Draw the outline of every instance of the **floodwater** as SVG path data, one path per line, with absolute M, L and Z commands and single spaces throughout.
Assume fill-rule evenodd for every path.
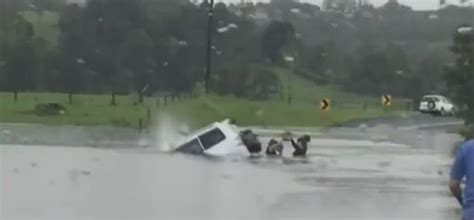
M 449 167 L 451 163 L 450 149 L 452 144 L 458 140 L 456 136 L 437 131 L 406 130 L 384 126 L 361 130 L 357 128 L 344 128 L 327 131 L 314 138 L 307 159 L 294 159 L 290 157 L 291 151 L 287 146 L 284 158 L 251 158 L 240 156 L 224 158 L 194 157 L 185 155 L 164 153 L 154 148 L 127 148 L 111 149 L 50 146 L 0 144 L 0 219 L 12 220 L 23 219 L 165 219 L 314 219 L 322 220 L 343 219 L 460 219 L 460 210 L 455 199 L 451 198 L 447 186 Z

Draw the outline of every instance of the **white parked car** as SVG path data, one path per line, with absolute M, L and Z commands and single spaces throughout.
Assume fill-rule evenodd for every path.
M 441 95 L 427 95 L 422 98 L 419 109 L 421 113 L 427 113 L 445 115 L 454 115 L 455 111 L 455 105 L 445 97 Z
M 190 154 L 205 154 L 217 156 L 222 156 L 234 154 L 249 155 L 248 149 L 242 142 L 237 126 L 231 124 L 229 120 L 224 120 L 226 121 L 214 123 L 187 136 L 184 140 L 179 142 L 175 150 L 175 151 Z

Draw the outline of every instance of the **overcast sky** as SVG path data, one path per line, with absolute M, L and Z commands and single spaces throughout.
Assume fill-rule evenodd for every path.
M 411 6 L 413 9 L 418 10 L 429 10 L 438 9 L 439 7 L 439 0 L 399 0 L 400 3 Z M 381 5 L 387 2 L 387 0 L 369 0 L 371 3 L 377 6 Z M 313 3 L 320 5 L 321 5 L 322 0 L 301 0 L 301 1 Z M 239 2 L 242 0 L 216 0 L 219 2 Z M 447 0 L 448 3 L 455 4 L 459 2 L 459 0 Z M 263 2 L 267 2 L 270 0 L 244 0 L 246 1 Z M 470 1 L 474 2 L 474 0 Z

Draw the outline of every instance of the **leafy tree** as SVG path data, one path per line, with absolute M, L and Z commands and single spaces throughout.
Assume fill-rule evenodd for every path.
M 274 63 L 282 60 L 282 53 L 285 47 L 289 45 L 294 40 L 295 36 L 295 31 L 293 25 L 287 22 L 276 21 L 272 21 L 265 30 L 262 36 L 262 40 L 263 50 L 264 56 L 269 59 Z
M 278 64 L 287 53 L 297 56 L 294 67 L 296 73 L 321 84 L 339 84 L 351 91 L 379 96 L 381 92 L 410 97 L 416 97 L 431 91 L 442 92 L 444 81 L 440 76 L 443 63 L 454 61 L 460 54 L 451 54 L 445 47 L 450 42 L 451 28 L 462 23 L 472 25 L 473 8 L 450 6 L 438 11 L 414 11 L 396 1 L 391 1 L 382 7 L 376 8 L 370 5 L 363 5 L 352 12 L 353 1 L 333 0 L 324 1 L 323 12 L 318 6 L 293 0 L 273 0 L 269 3 L 245 3 L 229 5 L 217 3 L 214 11 L 215 23 L 213 31 L 212 70 L 213 87 L 216 92 L 254 98 L 267 96 L 274 83 L 266 68 L 269 63 Z M 1 0 L 0 5 L 0 89 L 5 90 L 51 90 L 72 93 L 84 92 L 114 93 L 142 92 L 143 88 L 148 88 L 143 95 L 151 94 L 157 91 L 180 92 L 189 92 L 204 79 L 206 41 L 207 9 L 204 5 L 186 0 L 90 0 L 84 5 L 64 4 L 63 0 Z M 47 48 L 43 40 L 35 37 L 30 24 L 23 19 L 21 11 L 32 10 L 31 3 L 41 13 L 47 10 L 59 13 L 60 20 L 57 26 L 60 31 L 57 48 Z M 22 69 L 21 62 L 36 69 Z
M 64 38 L 60 46 L 63 53 L 69 54 L 68 67 L 77 70 L 72 72 L 83 72 L 87 69 L 96 74 L 98 79 L 103 83 L 101 87 L 112 92 L 112 97 L 111 104 L 116 105 L 115 94 L 119 92 L 128 92 L 129 85 L 126 74 L 121 62 L 121 49 L 129 36 L 130 32 L 144 27 L 147 23 L 142 13 L 142 9 L 139 1 L 117 0 L 90 0 L 85 8 L 77 6 L 69 6 L 63 15 L 60 24 L 62 37 Z
M 51 48 L 49 43 L 44 39 L 40 37 L 34 37 L 32 41 L 32 45 L 34 50 L 34 54 L 36 62 L 36 69 L 35 73 L 36 73 L 34 80 L 34 86 L 32 89 L 36 91 L 49 91 L 54 88 L 51 87 L 51 83 L 50 79 L 52 79 L 51 71 L 53 62 L 53 58 L 56 53 L 56 50 Z
M 303 48 L 300 53 L 299 58 L 297 61 L 299 68 L 300 66 L 299 73 L 307 78 L 320 83 L 328 83 L 330 80 L 330 76 L 326 75 L 327 71 L 326 71 L 329 67 L 329 52 L 326 47 L 322 46 L 314 46 L 307 48 Z
M 220 69 L 220 74 L 215 76 L 212 81 L 213 90 L 221 94 L 228 95 L 232 95 L 258 100 L 266 100 L 277 93 L 280 82 L 277 76 L 273 72 L 247 64 L 241 64 L 234 66 L 229 66 Z
M 474 33 L 471 27 L 460 27 L 454 35 L 454 43 L 450 50 L 456 55 L 456 60 L 455 65 L 447 69 L 446 74 L 447 85 L 450 92 L 453 96 L 455 101 L 462 107 L 460 114 L 467 124 L 472 126 L 474 123 L 474 101 L 472 98 L 474 95 L 474 73 Z
M 65 6 L 66 2 L 62 0 L 31 0 L 31 3 L 30 3 L 26 6 L 34 10 L 39 14 L 39 18 L 42 19 L 45 11 L 60 11 L 61 8 Z
M 73 4 L 64 8 L 59 23 L 60 32 L 59 41 L 59 51 L 57 55 L 54 59 L 55 63 L 53 67 L 55 72 L 57 73 L 55 77 L 55 89 L 69 94 L 69 101 L 72 102 L 72 94 L 85 90 L 84 85 L 86 84 L 85 73 L 86 65 L 89 65 L 88 49 L 90 51 L 91 42 L 90 37 L 91 33 L 86 26 L 85 16 L 81 7 Z
M 148 87 L 153 74 L 155 65 L 155 61 L 152 55 L 153 46 L 153 41 L 146 32 L 142 29 L 137 29 L 139 30 L 130 31 L 125 39 L 125 41 L 121 49 L 121 61 L 124 68 L 131 74 L 127 77 L 131 79 L 133 88 L 140 96 L 139 103 L 143 103 L 143 96 Z
M 363 44 L 359 49 L 357 53 L 358 57 L 357 64 L 351 72 L 349 77 L 345 85 L 349 89 L 355 92 L 364 94 L 375 95 L 386 94 L 390 88 L 391 82 L 390 80 L 391 76 L 391 72 L 389 69 L 389 61 L 386 55 L 378 50 L 374 45 L 370 44 Z
M 427 93 L 443 93 L 445 89 L 445 83 L 443 70 L 444 66 L 444 61 L 440 55 L 434 53 L 421 60 L 418 65 L 418 69 L 416 77 L 420 78 L 420 83 L 415 87 L 420 89 L 422 94 L 417 94 L 420 96 Z M 426 80 L 428 78 L 431 80 Z
M 9 55 L 7 58 L 6 71 L 6 81 L 8 82 L 7 89 L 8 90 L 14 93 L 15 100 L 17 100 L 17 96 L 18 92 L 26 90 L 33 87 L 34 81 L 33 83 L 34 75 L 36 70 L 35 66 L 36 62 L 34 54 L 34 49 L 31 44 L 21 44 L 14 47 L 10 48 Z
M 6 90 L 14 93 L 15 100 L 17 99 L 17 95 L 19 91 L 25 90 L 33 87 L 33 80 L 36 69 L 37 60 L 35 56 L 35 52 L 32 41 L 33 39 L 34 33 L 32 25 L 21 16 L 14 14 L 10 14 L 10 19 L 3 22 L 0 34 L 0 46 L 2 49 L 0 68 L 1 72 L 6 83 L 2 85 Z
M 205 44 L 207 17 L 207 9 L 181 1 L 174 1 L 167 5 L 167 11 L 171 11 L 175 13 L 162 12 L 163 8 L 158 7 L 150 11 L 150 21 L 147 27 L 148 32 L 154 43 L 154 48 L 153 55 L 157 63 L 156 68 L 156 72 L 153 77 L 151 88 L 155 90 L 171 92 L 191 92 L 197 82 L 204 78 L 205 56 Z M 214 37 L 216 34 L 214 30 Z

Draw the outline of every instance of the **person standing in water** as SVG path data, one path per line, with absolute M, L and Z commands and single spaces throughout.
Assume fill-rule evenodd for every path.
M 262 150 L 262 145 L 260 141 L 258 140 L 258 136 L 251 130 L 243 130 L 240 135 L 242 140 L 242 141 L 247 148 L 250 153 L 253 154 L 259 154 Z
M 272 138 L 268 144 L 266 152 L 267 157 L 268 156 L 277 156 L 277 155 L 281 156 L 283 151 L 283 146 L 282 142 L 279 142 Z
M 294 149 L 293 156 L 298 157 L 302 157 L 306 156 L 308 147 L 308 143 L 311 142 L 311 138 L 309 135 L 305 135 L 297 139 L 296 143 L 292 137 L 291 142 L 291 143 Z

